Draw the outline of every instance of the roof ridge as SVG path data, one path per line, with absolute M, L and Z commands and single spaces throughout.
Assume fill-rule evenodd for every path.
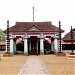
M 37 22 L 20 22 L 16 21 L 16 24 L 21 23 L 47 23 L 45 22 L 53 24 L 52 23 L 51 21 L 45 21 L 39 22 L 41 21 Z

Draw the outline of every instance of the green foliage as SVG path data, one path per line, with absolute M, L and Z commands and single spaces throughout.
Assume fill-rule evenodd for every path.
M 3 30 L 0 29 L 0 42 L 3 41 L 7 40 L 6 39 L 5 36 L 5 32 L 4 34 Z

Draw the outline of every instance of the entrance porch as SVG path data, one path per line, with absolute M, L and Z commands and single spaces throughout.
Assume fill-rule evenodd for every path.
M 10 45 L 10 53 L 16 54 L 18 53 L 21 52 L 22 54 L 25 54 L 25 55 L 39 55 L 39 54 L 48 54 L 51 51 L 57 52 L 58 49 L 58 40 L 56 38 L 53 39 L 53 37 L 50 36 L 50 38 L 47 38 L 47 36 L 46 37 L 31 36 L 29 37 L 26 34 L 25 36 L 21 36 L 17 38 L 17 35 L 16 38 L 10 38 L 10 43 L 11 45 Z M 48 40 L 44 39 L 47 38 Z M 50 40 L 48 41 L 48 40 Z M 14 39 L 15 39 L 15 40 Z M 50 41 L 50 42 L 49 42 Z

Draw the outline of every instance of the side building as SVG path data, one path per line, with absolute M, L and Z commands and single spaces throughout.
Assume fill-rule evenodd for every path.
M 71 50 L 75 50 L 75 27 L 73 30 L 73 45 L 71 42 L 71 32 L 69 32 L 63 37 L 62 42 L 62 50 L 67 52 L 71 52 Z

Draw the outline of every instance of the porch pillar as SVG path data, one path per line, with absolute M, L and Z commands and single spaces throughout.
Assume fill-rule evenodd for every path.
M 44 38 L 43 40 L 44 36 L 41 32 L 40 37 L 40 54 L 44 54 Z
M 26 33 L 23 37 L 24 43 L 24 54 L 27 55 L 28 55 L 28 43 L 27 38 L 28 38 Z
M 10 40 L 10 53 L 14 54 L 13 47 L 13 42 L 14 44 L 13 39 L 12 37 Z
M 51 41 L 51 51 L 54 51 L 54 41 Z
M 54 40 L 54 46 L 55 52 L 58 52 L 58 42 L 56 37 Z
M 13 41 L 14 44 L 13 45 L 14 54 L 16 55 L 17 54 L 16 47 L 16 41 Z
M 28 47 L 27 38 L 24 38 L 24 54 L 27 55 L 28 55 Z
M 43 38 L 40 38 L 40 54 L 44 54 L 44 43 Z

